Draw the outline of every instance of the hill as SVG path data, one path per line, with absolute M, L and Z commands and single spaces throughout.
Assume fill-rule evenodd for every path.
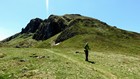
M 21 32 L 18 33 L 0 42 L 0 79 L 57 79 L 139 79 L 140 66 L 140 34 L 138 33 L 128 31 L 120 29 L 115 26 L 111 26 L 106 23 L 101 21 L 97 19 L 84 16 L 77 14 L 67 14 L 63 16 L 52 15 L 47 19 L 43 20 L 38 18 L 33 19 L 29 22 L 25 28 L 22 28 Z M 85 57 L 83 47 L 87 41 L 91 50 L 89 52 L 89 61 L 85 63 Z
M 83 48 L 84 43 L 89 42 L 89 43 L 91 47 L 94 51 L 109 51 L 126 52 L 132 54 L 139 54 L 140 48 L 140 34 L 138 33 L 128 31 L 120 29 L 115 26 L 111 26 L 106 23 L 96 19 L 84 16 L 77 14 L 67 14 L 63 16 L 52 15 L 48 17 L 50 18 L 44 20 L 37 18 L 33 19 L 29 22 L 25 28 L 22 28 L 21 32 L 14 35 L 2 41 L 3 43 L 2 47 L 3 46 L 10 47 L 14 47 L 18 48 L 23 47 L 27 48 L 30 47 L 36 47 L 43 48 L 54 47 L 73 48 Z

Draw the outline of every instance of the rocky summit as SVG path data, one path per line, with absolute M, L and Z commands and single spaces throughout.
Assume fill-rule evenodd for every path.
M 25 47 L 49 47 L 56 44 L 57 45 L 58 43 L 62 43 L 60 46 L 62 45 L 62 47 L 71 47 L 69 46 L 76 47 L 80 47 L 83 43 L 88 42 L 92 43 L 93 47 L 95 45 L 98 47 L 95 49 L 105 49 L 103 50 L 109 49 L 109 51 L 111 47 L 111 50 L 118 48 L 123 50 L 125 50 L 121 48 L 127 48 L 126 42 L 131 45 L 133 44 L 137 49 L 139 42 L 140 38 L 140 34 L 135 32 L 128 31 L 120 29 L 115 26 L 111 26 L 106 23 L 94 18 L 83 16 L 79 14 L 66 14 L 62 16 L 52 15 L 49 16 L 48 19 L 43 20 L 39 18 L 32 19 L 27 25 L 25 28 L 22 28 L 21 32 L 18 33 L 6 39 L 1 42 L 0 46 Z M 73 44 L 74 41 L 77 44 Z

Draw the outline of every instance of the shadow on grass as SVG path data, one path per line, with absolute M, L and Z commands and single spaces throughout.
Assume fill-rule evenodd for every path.
M 95 64 L 95 62 L 93 61 L 86 61 L 92 64 Z

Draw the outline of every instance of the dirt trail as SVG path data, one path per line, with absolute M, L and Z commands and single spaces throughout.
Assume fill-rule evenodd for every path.
M 72 58 L 60 53 L 55 52 L 49 49 L 43 49 L 45 50 L 49 52 L 49 53 L 53 53 L 54 54 L 65 58 L 79 65 L 80 66 L 81 66 L 89 70 L 94 71 L 92 70 L 99 72 L 101 75 L 102 73 L 102 76 L 106 79 L 117 79 L 117 77 L 111 73 L 98 68 L 96 68 L 91 65 L 80 62 L 73 59 Z

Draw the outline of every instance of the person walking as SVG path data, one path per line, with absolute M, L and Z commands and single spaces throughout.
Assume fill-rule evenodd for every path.
M 87 50 L 90 50 L 88 43 L 86 43 L 84 47 L 85 57 L 85 61 L 89 61 L 88 60 L 89 51 Z

